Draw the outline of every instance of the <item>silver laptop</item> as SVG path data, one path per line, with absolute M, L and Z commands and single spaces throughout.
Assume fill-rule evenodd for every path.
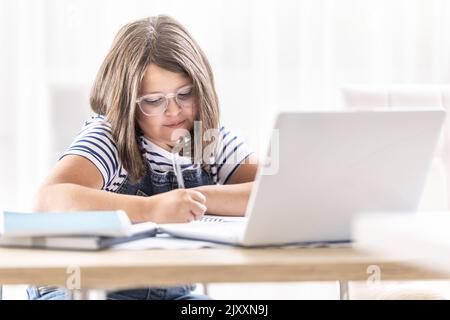
M 260 166 L 244 218 L 232 218 L 208 219 L 185 224 L 162 224 L 161 230 L 178 237 L 202 240 L 246 246 L 266 246 L 305 243 L 351 241 L 351 219 L 360 212 L 381 211 L 397 211 L 412 212 L 416 210 L 440 134 L 445 116 L 444 109 L 424 109 L 333 112 L 313 112 L 281 113 L 274 124 L 279 134 L 278 155 L 278 170 L 269 174 Z

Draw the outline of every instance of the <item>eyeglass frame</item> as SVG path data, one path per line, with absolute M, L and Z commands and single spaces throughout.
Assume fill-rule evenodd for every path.
M 180 92 L 185 89 L 189 87 L 193 90 L 193 86 L 194 85 L 190 84 L 180 88 L 175 92 L 168 93 L 166 94 L 162 92 L 158 92 L 144 95 L 140 97 L 136 100 L 137 105 L 138 103 L 139 108 L 144 115 L 149 117 L 153 116 L 157 116 L 161 115 L 165 113 L 169 105 L 169 100 L 175 97 L 175 101 L 177 105 L 181 108 L 188 108 L 192 107 L 193 104 L 189 106 L 184 106 L 178 101 L 177 97 Z M 160 98 L 164 98 L 165 103 L 164 107 L 160 113 L 154 114 L 149 114 L 145 112 L 144 111 L 141 105 L 141 103 L 144 98 L 153 95 L 157 96 L 156 95 L 160 96 Z M 192 94 L 192 90 L 190 93 Z

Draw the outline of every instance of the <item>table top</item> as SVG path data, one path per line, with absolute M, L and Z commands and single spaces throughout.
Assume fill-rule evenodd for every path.
M 366 281 L 374 265 L 379 268 L 382 280 L 418 280 L 443 279 L 441 274 L 413 266 L 407 261 L 370 254 L 355 247 L 344 248 L 266 248 L 262 249 L 226 248 L 170 250 L 157 249 L 143 250 L 87 252 L 0 248 L 0 284 L 40 284 L 65 285 L 68 278 L 76 269 L 80 271 L 81 288 L 91 288 L 112 289 L 161 285 L 172 285 L 190 283 L 232 282 L 313 281 L 357 280 Z

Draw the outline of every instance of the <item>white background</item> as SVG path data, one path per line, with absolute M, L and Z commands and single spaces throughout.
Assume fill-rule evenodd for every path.
M 0 203 L 3 208 L 24 210 L 28 208 L 34 190 L 82 125 L 83 120 L 89 113 L 88 97 L 90 86 L 115 34 L 123 24 L 142 17 L 164 13 L 172 15 L 188 28 L 207 54 L 214 69 L 221 106 L 223 123 L 244 136 L 256 151 L 260 151 L 264 145 L 264 134 L 270 127 L 273 116 L 278 110 L 339 109 L 341 104 L 339 88 L 346 83 L 450 83 L 450 1 L 440 0 L 279 0 L 275 1 L 247 0 L 181 1 L 129 0 L 0 0 L 0 143 L 2 155 L 0 159 Z
M 442 0 L 268 0 L 213 0 L 168 1 L 140 0 L 0 0 L 0 178 L 0 209 L 27 210 L 34 191 L 90 113 L 88 99 L 90 86 L 116 32 L 123 24 L 142 17 L 164 13 L 172 15 L 188 28 L 207 54 L 214 69 L 224 124 L 242 134 L 257 151 L 263 146 L 264 137 L 276 112 L 282 110 L 335 110 L 341 108 L 340 88 L 343 84 L 412 83 L 450 83 L 450 1 Z M 312 287 L 303 283 L 303 287 L 277 288 L 293 298 L 335 298 L 337 293 L 335 283 Z M 252 285 L 242 297 L 267 298 L 283 297 L 282 293 L 273 293 Z M 216 297 L 227 297 L 227 287 L 216 286 Z

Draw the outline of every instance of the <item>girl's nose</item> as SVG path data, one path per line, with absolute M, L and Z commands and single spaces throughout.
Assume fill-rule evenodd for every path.
M 181 111 L 180 105 L 179 107 L 176 101 L 174 97 L 173 97 L 169 99 L 168 100 L 168 105 L 165 113 L 166 113 L 167 116 L 177 116 Z

